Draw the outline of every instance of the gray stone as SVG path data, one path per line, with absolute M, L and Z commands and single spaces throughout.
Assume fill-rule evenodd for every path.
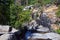
M 51 20 L 47 17 L 46 13 L 42 13 L 40 17 L 40 24 L 44 26 L 45 27 L 49 28 L 51 24 Z
M 45 34 L 37 33 L 33 33 L 31 39 L 49 39 L 43 35 Z
M 18 29 L 13 28 L 12 29 L 11 33 L 13 33 L 19 30 L 16 30 Z
M 9 27 L 11 26 L 5 25 L 0 25 L 0 32 L 8 32 L 9 31 Z
M 56 40 L 60 40 L 60 35 L 56 33 L 48 33 L 44 34 L 38 33 L 33 33 L 31 39 L 49 39 Z
M 0 25 L 0 34 L 8 33 L 9 32 L 9 28 L 12 26 L 6 25 Z M 14 28 L 12 28 L 11 31 L 13 33 L 17 31 L 19 31 Z
M 53 40 L 60 40 L 60 35 L 56 33 L 47 33 L 44 35 Z
M 0 36 L 0 40 L 6 40 L 10 39 L 11 34 L 2 34 L 4 35 Z
M 36 31 L 43 32 L 49 32 L 49 28 L 45 27 L 44 27 L 41 25 L 37 27 L 39 28 L 35 30 L 38 30 Z

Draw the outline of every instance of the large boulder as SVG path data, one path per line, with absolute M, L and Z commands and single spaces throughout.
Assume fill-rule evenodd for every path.
M 16 29 L 11 27 L 12 26 L 6 25 L 0 25 L 0 34 L 3 33 L 13 32 L 13 33 L 19 30 Z
M 10 39 L 10 38 L 12 34 L 2 34 L 4 35 L 0 36 L 0 40 L 6 40 Z
M 33 33 L 31 38 L 29 38 L 33 40 L 36 39 L 42 40 L 40 39 L 49 40 L 47 39 L 56 40 L 60 40 L 60 35 L 56 33 L 48 33 L 44 34 L 38 33 Z
M 0 32 L 8 32 L 9 31 L 9 27 L 11 26 L 5 25 L 0 25 Z
M 56 33 L 46 33 L 45 36 L 53 40 L 60 40 L 60 35 Z

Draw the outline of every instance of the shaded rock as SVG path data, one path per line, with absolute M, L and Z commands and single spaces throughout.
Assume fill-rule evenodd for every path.
M 33 20 L 30 22 L 30 26 L 29 24 L 28 29 L 33 29 L 31 28 L 35 29 L 37 26 L 38 25 L 35 20 Z
M 60 0 L 58 0 L 56 4 L 58 5 L 56 6 L 60 5 Z
M 13 28 L 12 29 L 11 33 L 13 33 L 19 30 L 16 30 L 18 29 Z
M 40 17 L 40 24 L 44 26 L 44 27 L 48 27 L 49 28 L 51 24 L 51 20 L 47 17 L 46 13 L 42 13 Z

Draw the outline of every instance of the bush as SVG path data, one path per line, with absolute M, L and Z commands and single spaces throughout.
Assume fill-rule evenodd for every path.
M 60 29 L 55 31 L 58 32 L 56 33 L 60 34 Z
M 25 11 L 21 10 L 23 9 L 23 6 L 19 6 L 12 4 L 10 7 L 10 25 L 16 28 L 17 28 L 21 27 L 24 22 L 28 22 L 30 18 L 30 10 Z
M 58 11 L 56 13 L 57 17 L 60 17 L 60 7 L 59 5 Z

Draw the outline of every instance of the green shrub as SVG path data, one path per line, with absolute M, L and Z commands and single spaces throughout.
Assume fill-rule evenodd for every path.
M 55 31 L 58 32 L 56 33 L 60 34 L 60 29 Z
M 60 7 L 59 5 L 58 11 L 56 13 L 57 17 L 60 17 Z
M 23 10 L 23 6 L 19 6 L 12 4 L 10 7 L 10 25 L 16 28 L 17 28 L 21 27 L 24 22 L 28 22 L 30 18 L 30 10 L 24 11 Z

